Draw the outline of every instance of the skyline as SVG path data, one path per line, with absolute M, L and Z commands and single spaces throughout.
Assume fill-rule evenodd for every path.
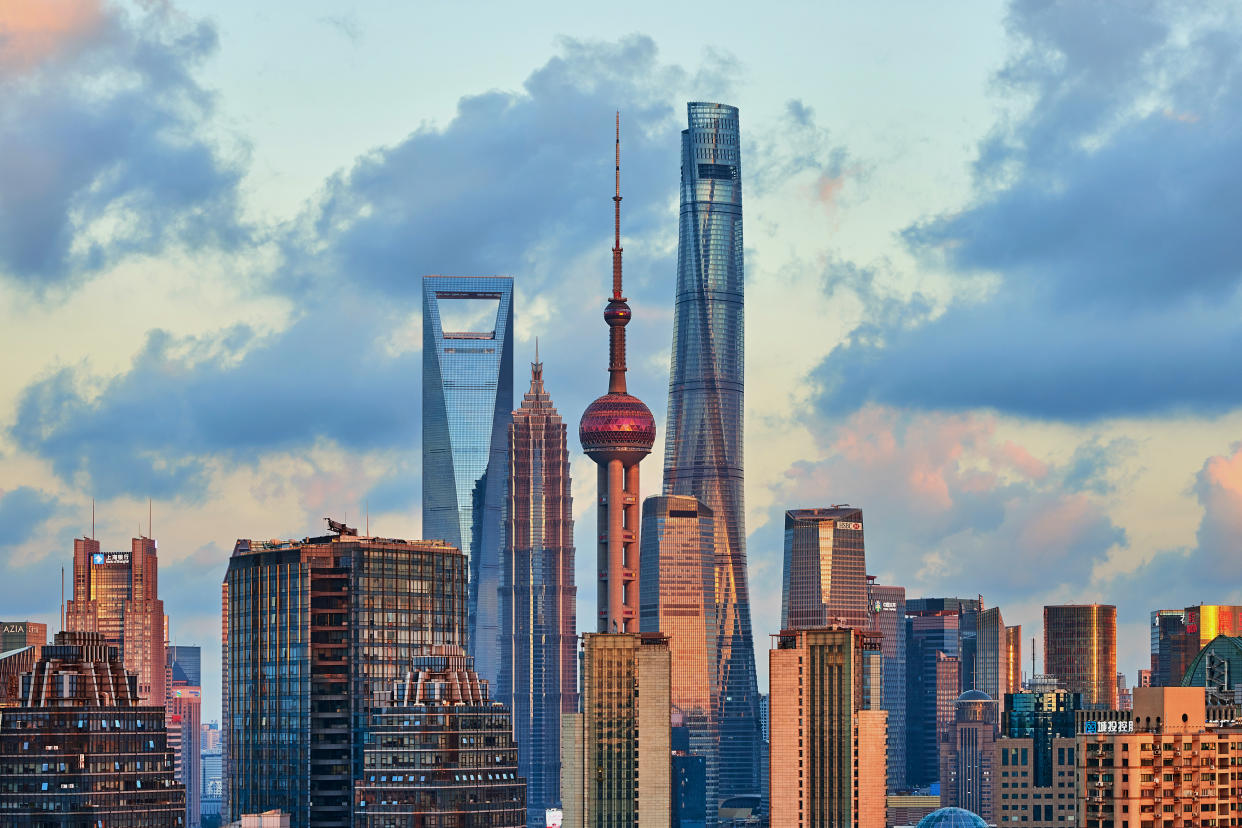
M 614 108 L 627 117 L 627 259 L 635 317 L 631 381 L 663 429 L 676 223 L 676 129 L 685 100 L 709 98 L 739 105 L 747 128 L 750 353 L 748 519 L 755 635 L 763 642 L 779 612 L 780 514 L 845 501 L 867 511 L 873 574 L 917 597 L 980 594 L 1037 637 L 1042 603 L 1095 600 L 1119 604 L 1119 664 L 1129 675 L 1144 663 L 1147 613 L 1162 606 L 1237 600 L 1237 583 L 1202 584 L 1242 537 L 1242 422 L 1223 380 L 1236 303 L 1223 227 L 1238 206 L 1214 198 L 1223 148 L 1237 145 L 1238 81 L 1218 82 L 1201 60 L 1207 45 L 1178 46 L 1189 19 L 1167 38 L 1156 20 L 1069 21 L 1011 9 L 1010 33 L 1065 52 L 1066 70 L 1030 51 L 1005 52 L 999 22 L 985 14 L 960 30 L 990 32 L 983 47 L 926 70 L 934 80 L 971 69 L 958 108 L 947 92 L 932 99 L 970 127 L 925 118 L 887 143 L 868 144 L 844 99 L 824 98 L 822 77 L 786 75 L 787 88 L 764 87 L 756 51 L 705 57 L 662 32 L 598 42 L 590 26 L 559 43 L 550 34 L 481 69 L 400 124 L 361 117 L 353 128 L 377 130 L 359 146 L 328 141 L 316 166 L 300 148 L 282 168 L 268 132 L 247 133 L 236 83 L 227 77 L 243 38 L 232 6 L 206 25 L 189 4 L 178 14 L 99 11 L 55 32 L 11 25 L 20 47 L 0 63 L 2 148 L 44 147 L 55 186 L 37 187 L 9 163 L 0 172 L 2 187 L 48 209 L 21 213 L 0 193 L 0 345 L 17 355 L 0 386 L 0 484 L 10 616 L 56 619 L 55 567 L 67 562 L 96 494 L 104 551 L 123 549 L 152 495 L 161 529 L 161 582 L 175 641 L 204 645 L 211 719 L 219 708 L 218 607 L 211 599 L 237 537 L 315 535 L 320 517 L 370 514 L 374 532 L 419 538 L 417 284 L 425 273 L 514 274 L 517 359 L 541 336 L 549 389 L 571 421 L 598 390 L 597 280 L 607 274 L 608 142 Z M 1212 222 L 1147 205 L 1175 251 L 1202 250 L 1168 270 L 1189 284 L 1173 293 L 1153 267 L 1134 269 L 1162 295 L 1159 305 L 1119 280 L 1135 258 L 1111 265 L 1066 226 L 1051 260 L 1032 255 L 1029 244 L 1064 207 L 1142 201 L 1121 186 L 1136 179 L 1223 211 Z M 120 142 L 107 156 L 79 152 L 88 140 L 114 135 L 122 114 L 162 128 L 149 144 Z M 590 465 L 571 447 L 579 550 L 590 550 Z M 1078 121 L 1072 107 L 1103 94 L 1118 122 L 1090 155 L 1074 149 L 1104 121 Z M 80 84 L 88 62 L 138 69 L 120 90 L 150 92 L 149 101 Z M 954 368 L 938 389 L 914 382 L 900 357 L 925 354 Z M 1178 334 L 1161 363 L 1180 367 L 1144 381 L 1149 330 Z M 1039 107 L 1007 124 L 989 107 L 985 87 L 1010 84 L 996 111 L 1033 96 Z M 998 376 L 973 351 L 1045 358 Z M 1180 159 L 1167 178 L 1136 175 L 1121 150 L 1133 150 L 1155 170 L 1169 154 Z M 901 81 L 893 71 L 868 82 L 859 59 L 849 101 Z M 1075 21 L 1106 45 L 1097 58 L 1075 51 L 1066 29 Z M 1121 222 L 1089 224 L 1119 251 L 1139 236 Z M 1073 362 L 1115 368 L 1118 384 L 1093 389 Z M 1040 581 L 1033 557 L 1061 550 L 1059 580 Z M 1029 398 L 1002 393 L 1011 373 L 1040 379 Z M 1048 133 L 1066 161 L 1025 151 L 1032 136 Z M 321 335 L 356 320 L 374 334 L 351 342 Z M 1000 264 L 984 239 L 1013 241 L 1019 264 Z M 1170 69 L 1181 85 L 1156 86 L 1155 67 L 1116 77 L 1146 61 Z M 324 390 L 323 408 L 306 413 L 280 403 Z M 989 195 L 1000 162 L 1017 167 L 1016 183 Z M 467 162 L 480 164 L 488 187 L 453 180 Z M 155 226 L 146 233 L 105 219 L 119 209 Z M 816 385 L 832 381 L 856 391 L 857 409 Z M 585 590 L 577 628 L 593 629 L 594 597 Z M 386 394 L 390 410 L 360 411 L 351 401 Z M 88 184 L 117 166 L 124 173 L 88 198 Z M 871 122 L 901 120 L 911 92 Z M 1056 194 L 1035 185 L 1058 175 L 1076 186 Z M 185 180 L 158 179 L 138 159 L 157 170 L 192 170 Z M 138 64 L 141 45 L 173 73 Z M 594 581 L 587 553 L 579 556 L 578 583 Z M 1031 229 L 999 227 L 1002 215 L 1022 215 Z M 477 251 L 452 247 L 485 226 Z M 989 347 L 961 350 L 954 328 Z M 1015 317 L 1046 337 L 1030 343 Z M 955 238 L 956 259 L 933 262 Z M 794 101 L 782 112 L 760 98 Z M 647 492 L 661 490 L 649 463 Z M 878 219 L 905 195 L 911 204 Z M 919 162 L 929 169 L 894 183 Z M 954 9 L 944 27 L 970 16 Z M 920 139 L 945 153 L 932 160 Z

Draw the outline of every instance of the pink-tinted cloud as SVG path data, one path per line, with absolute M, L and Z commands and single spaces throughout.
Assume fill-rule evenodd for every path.
M 45 61 L 79 46 L 98 34 L 104 28 L 106 16 L 99 0 L 0 0 L 0 81 L 7 76 L 28 71 Z

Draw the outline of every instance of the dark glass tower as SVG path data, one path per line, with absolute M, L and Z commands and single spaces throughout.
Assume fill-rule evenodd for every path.
M 717 691 L 720 735 L 719 790 L 739 794 L 761 794 L 758 700 L 747 579 L 743 490 L 743 304 L 744 286 L 739 130 L 737 108 L 715 103 L 688 103 L 688 129 L 682 132 L 681 196 L 677 277 L 663 493 L 695 496 L 715 517 L 715 600 L 717 607 Z
M 237 540 L 222 587 L 224 794 L 225 820 L 276 808 L 290 813 L 292 828 L 350 828 L 355 780 L 362 776 L 369 715 L 386 704 L 393 683 L 406 678 L 427 646 L 460 645 L 464 634 L 466 581 L 464 555 L 444 542 L 358 537 L 355 530 L 335 524 L 336 535 L 288 541 Z
M 532 367 L 530 390 L 525 394 L 521 407 L 514 411 L 509 434 L 509 470 L 506 545 L 501 593 L 502 629 L 498 699 L 511 706 L 519 772 L 527 781 L 526 824 L 544 828 L 545 810 L 560 803 L 560 714 L 577 712 L 577 651 L 572 503 L 566 427 L 543 384 L 543 365 L 537 359 Z
M 478 674 L 494 683 L 499 673 L 499 596 L 507 473 L 507 436 L 513 405 L 513 282 L 511 277 L 460 277 L 426 276 L 423 282 L 422 533 L 425 538 L 445 540 L 467 554 L 469 565 L 469 648 Z

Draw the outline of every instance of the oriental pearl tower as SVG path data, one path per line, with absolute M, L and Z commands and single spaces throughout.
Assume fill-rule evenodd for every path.
M 581 418 L 579 433 L 584 452 L 598 464 L 598 632 L 603 633 L 637 633 L 639 629 L 639 537 L 640 511 L 639 462 L 649 454 L 655 441 L 655 420 L 645 403 L 626 392 L 626 326 L 633 315 L 622 292 L 622 250 L 620 242 L 620 148 L 618 112 L 617 119 L 614 212 L 613 290 L 603 314 L 609 329 L 609 391 L 589 405 Z

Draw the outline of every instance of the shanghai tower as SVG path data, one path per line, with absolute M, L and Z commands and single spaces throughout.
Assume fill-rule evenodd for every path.
M 720 103 L 692 102 L 688 104 L 688 128 L 682 132 L 682 148 L 678 262 L 664 473 L 664 494 L 696 496 L 715 516 L 715 594 L 717 625 L 717 685 L 719 736 L 719 790 L 739 795 L 762 795 L 764 786 L 759 777 L 761 743 L 755 661 L 750 618 L 745 541 L 743 486 L 743 367 L 744 363 L 742 211 L 738 109 Z

